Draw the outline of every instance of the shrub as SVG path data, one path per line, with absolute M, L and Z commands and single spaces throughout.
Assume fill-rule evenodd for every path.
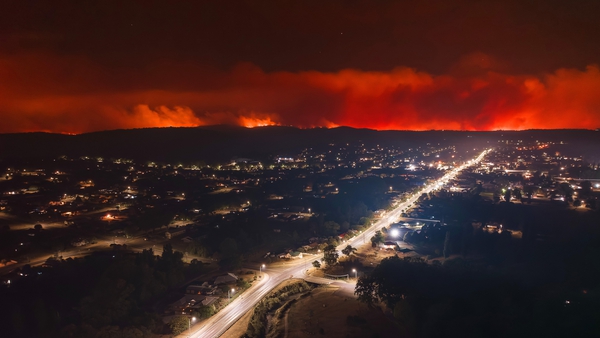
M 247 330 L 244 336 L 249 338 L 258 337 L 266 337 L 266 327 L 267 321 L 266 317 L 267 313 L 282 305 L 282 301 L 286 298 L 292 295 L 310 290 L 311 286 L 304 281 L 300 281 L 296 283 L 288 285 L 275 292 L 272 292 L 255 306 L 253 313 L 249 322 Z

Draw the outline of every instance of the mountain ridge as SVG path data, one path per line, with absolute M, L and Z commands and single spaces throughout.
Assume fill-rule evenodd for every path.
M 303 148 L 326 145 L 330 143 L 343 143 L 361 141 L 367 144 L 415 145 L 442 140 L 450 141 L 456 144 L 482 144 L 497 145 L 497 140 L 507 136 L 533 139 L 562 141 L 578 144 L 587 151 L 600 146 L 600 132 L 574 129 L 510 131 L 454 131 L 448 130 L 420 131 L 359 129 L 348 127 L 303 129 L 289 126 L 274 126 L 250 128 L 220 125 L 211 126 L 123 129 L 93 132 L 81 134 L 64 134 L 40 132 L 0 134 L 0 159 L 23 159 L 39 157 L 50 158 L 64 155 L 69 156 L 99 156 L 113 158 L 128 158 L 161 161 L 179 160 L 184 161 L 203 160 L 209 162 L 224 161 L 236 156 L 254 158 L 262 158 L 279 153 L 297 152 Z

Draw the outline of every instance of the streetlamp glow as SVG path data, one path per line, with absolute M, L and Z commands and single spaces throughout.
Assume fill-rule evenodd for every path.
M 195 317 L 190 318 L 192 319 L 188 318 L 188 337 L 192 336 L 191 335 L 191 322 L 196 320 L 196 317 Z
M 357 279 L 357 270 L 356 269 L 352 269 L 352 272 L 356 273 L 355 274 L 355 279 Z
M 231 297 L 235 291 L 236 290 L 232 288 L 231 290 L 228 290 L 228 298 L 230 301 Z
M 259 274 L 262 278 L 262 269 L 266 268 L 265 267 L 265 264 L 262 264 L 259 268 Z
M 391 236 L 395 238 L 399 236 L 399 230 L 395 228 L 390 231 Z

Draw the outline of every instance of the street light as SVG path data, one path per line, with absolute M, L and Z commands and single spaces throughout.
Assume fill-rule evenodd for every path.
M 357 270 L 356 269 L 352 269 L 352 272 L 356 273 L 355 274 L 355 279 L 357 279 Z
M 265 264 L 262 264 L 259 268 L 259 274 L 262 278 L 262 269 L 265 268 Z
M 231 290 L 228 290 L 228 298 L 230 302 L 230 300 L 232 295 L 235 291 L 236 290 L 232 288 Z
M 188 337 L 192 336 L 191 335 L 191 322 L 196 320 L 196 317 L 195 317 L 190 318 L 192 319 L 188 318 Z

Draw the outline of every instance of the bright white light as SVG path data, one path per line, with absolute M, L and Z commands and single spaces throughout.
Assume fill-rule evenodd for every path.
M 399 235 L 399 230 L 397 229 L 392 229 L 390 233 L 392 237 L 398 237 Z

